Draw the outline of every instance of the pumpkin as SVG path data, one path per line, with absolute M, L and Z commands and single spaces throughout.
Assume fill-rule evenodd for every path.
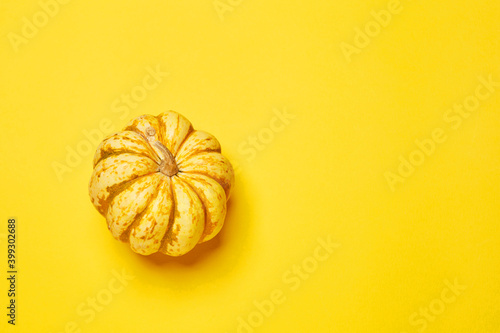
M 234 173 L 230 162 L 221 153 L 221 146 L 214 136 L 204 131 L 194 130 L 188 119 L 173 111 L 169 111 L 156 116 L 144 115 L 132 120 L 123 130 L 108 137 L 101 142 L 96 151 L 93 162 L 94 167 L 89 186 L 90 199 L 98 212 L 106 218 L 107 226 L 115 239 L 128 243 L 134 252 L 144 255 L 160 252 L 170 256 L 180 256 L 192 250 L 196 244 L 208 241 L 218 234 L 223 225 L 226 213 L 226 203 L 230 196 L 234 181 Z

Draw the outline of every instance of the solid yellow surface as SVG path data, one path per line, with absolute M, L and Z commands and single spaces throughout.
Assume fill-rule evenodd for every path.
M 0 332 L 492 332 L 500 332 L 500 233 L 499 229 L 500 141 L 500 3 L 493 1 L 276 1 L 252 0 L 186 1 L 2 1 L 0 5 L 0 111 L 1 155 L 0 302 L 2 310 Z M 144 113 L 155 114 L 171 109 L 183 114 L 198 128 L 214 134 L 238 171 L 224 230 L 214 239 L 181 258 L 141 257 L 113 238 L 90 201 L 87 188 L 92 169 L 92 156 L 101 138 L 123 128 L 129 120 Z M 17 218 L 16 326 L 7 323 L 7 219 Z

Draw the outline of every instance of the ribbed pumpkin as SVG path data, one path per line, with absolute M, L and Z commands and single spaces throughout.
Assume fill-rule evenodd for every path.
M 131 121 L 124 130 L 108 137 L 98 146 L 94 159 L 94 168 L 89 187 L 90 198 L 95 207 L 106 219 L 109 230 L 116 239 L 129 243 L 132 250 L 143 255 L 159 252 L 172 256 L 180 256 L 192 250 L 196 244 L 210 240 L 221 230 L 226 214 L 226 202 L 230 195 L 234 181 L 234 173 L 231 164 L 221 153 L 221 146 L 215 137 L 203 131 L 194 130 L 188 119 L 173 111 L 168 111 L 157 116 L 143 115 Z

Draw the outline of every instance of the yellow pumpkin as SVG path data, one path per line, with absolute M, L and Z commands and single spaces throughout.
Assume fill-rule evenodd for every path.
M 215 137 L 203 131 L 194 130 L 189 120 L 176 112 L 168 111 L 157 116 L 143 115 L 131 121 L 124 130 L 107 137 L 98 147 L 94 157 L 94 168 L 89 187 L 89 192 L 92 203 L 106 219 L 108 228 L 116 239 L 129 243 L 134 252 L 144 255 L 160 252 L 172 256 L 180 256 L 192 250 L 196 244 L 210 240 L 221 230 L 226 214 L 226 202 L 230 196 L 234 181 L 234 173 L 231 164 L 221 153 L 221 146 Z

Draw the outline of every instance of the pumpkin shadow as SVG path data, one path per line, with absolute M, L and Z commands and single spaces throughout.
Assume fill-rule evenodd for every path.
M 225 242 L 226 237 L 230 237 L 227 234 L 229 229 L 231 228 L 231 224 L 237 220 L 236 216 L 234 216 L 234 209 L 235 201 L 242 199 L 234 192 L 227 203 L 227 211 L 224 223 L 224 225 L 219 233 L 212 239 L 204 243 L 198 244 L 191 251 L 184 255 L 177 257 L 172 257 L 158 252 L 148 256 L 144 256 L 137 254 L 137 256 L 151 264 L 157 266 L 167 266 L 172 264 L 186 266 L 193 266 L 209 259 L 215 252 L 220 251 L 222 246 Z

